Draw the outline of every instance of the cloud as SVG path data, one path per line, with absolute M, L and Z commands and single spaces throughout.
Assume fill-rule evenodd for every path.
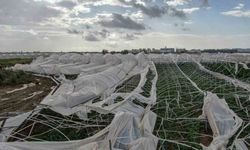
M 33 29 L 29 29 L 31 30 L 26 31 L 32 35 L 34 35 L 34 36 L 38 34 L 39 33 L 35 32 Z
M 243 10 L 243 9 L 245 5 L 241 3 L 238 4 L 238 5 L 233 8 L 233 10 L 222 12 L 221 13 L 222 15 L 236 17 L 241 17 L 250 18 L 250 10 Z
M 75 14 L 77 16 L 81 14 L 89 13 L 91 10 L 90 8 L 83 5 L 78 5 L 74 7 L 72 11 L 74 15 Z
M 186 18 L 186 14 L 181 10 L 176 9 L 176 8 L 169 5 L 163 6 L 161 7 L 157 5 L 150 5 L 150 6 L 143 3 L 138 3 L 138 1 L 134 0 L 126 1 L 128 0 L 118 0 L 121 2 L 127 5 L 130 5 L 134 7 L 135 8 L 139 9 L 146 15 L 153 18 L 160 17 L 161 17 L 166 14 L 167 15 L 174 17 L 183 18 L 181 19 Z
M 42 38 L 44 39 L 42 40 L 48 40 L 50 39 L 46 36 Z
M 67 33 L 72 34 L 82 34 L 83 32 L 76 29 L 67 29 Z
M 170 6 L 174 6 L 175 7 L 181 5 L 188 4 L 186 3 L 190 2 L 190 0 L 169 0 L 165 2 Z
M 36 23 L 41 22 L 51 17 L 55 17 L 60 15 L 60 11 L 52 8 L 48 7 L 48 3 L 42 2 L 31 1 L 23 0 L 1 0 L 0 3 L 0 24 L 11 25 L 23 25 L 32 24 Z
M 140 4 L 134 4 L 134 7 L 139 8 L 142 12 L 150 17 L 154 18 L 155 17 L 161 17 L 164 13 L 165 15 L 165 9 L 158 6 L 157 5 L 149 7 L 145 7 L 144 5 Z
M 239 10 L 243 8 L 244 6 L 244 4 L 240 3 L 235 7 L 234 8 L 234 9 L 238 9 Z
M 100 30 L 102 31 L 95 31 L 94 33 L 97 35 L 101 36 L 103 38 L 107 38 L 110 34 L 110 32 L 108 30 L 104 29 Z
M 102 6 L 107 5 L 112 6 L 127 7 L 129 7 L 124 5 L 120 2 L 118 1 L 120 0 L 78 0 L 79 3 L 85 5 L 98 6 Z
M 123 16 L 119 14 L 115 13 L 114 13 L 110 16 L 112 17 L 108 17 L 103 19 L 98 22 L 101 26 L 109 28 L 121 28 L 133 30 L 144 30 L 147 28 L 144 25 L 144 24 L 139 23 L 133 20 L 129 17 Z
M 250 10 L 242 11 L 244 10 L 233 10 L 229 11 L 223 12 L 221 14 L 226 16 L 241 17 L 245 17 L 250 18 Z
M 99 37 L 97 37 L 92 33 L 88 33 L 87 35 L 83 36 L 83 40 L 84 39 L 87 41 L 93 42 L 94 41 L 99 41 L 101 40 L 97 38 Z
M 203 0 L 203 2 L 201 6 L 202 7 L 209 8 L 210 6 L 208 0 Z
M 144 15 L 140 9 L 139 11 L 135 12 L 130 13 L 132 12 L 128 12 L 124 14 L 122 15 L 128 17 L 129 17 L 134 20 L 139 21 L 143 21 L 144 17 Z
M 66 9 L 71 9 L 75 7 L 77 4 L 72 1 L 66 0 L 64 0 L 59 2 L 58 1 L 57 5 L 63 7 L 68 8 Z
M 135 34 L 130 33 L 126 33 L 126 34 L 122 36 L 122 39 L 130 41 L 130 40 L 134 40 L 138 38 L 139 37 L 135 36 Z
M 110 36 L 110 32 L 108 30 L 104 29 L 103 29 L 99 31 L 88 31 L 82 32 L 84 31 L 72 30 L 74 31 L 70 30 L 74 33 L 71 34 L 81 34 L 83 39 L 87 41 L 100 41 L 104 40 Z
M 194 1 L 190 0 L 165 0 L 166 4 L 170 5 L 168 6 L 176 7 L 180 6 L 187 5 L 192 2 Z M 201 6 L 200 7 L 210 8 L 209 5 L 210 7 L 209 2 L 209 0 L 198 0 L 201 1 Z
M 87 41 L 99 41 L 107 38 L 110 34 L 110 32 L 108 31 L 109 30 L 103 29 L 99 31 L 92 31 L 94 30 L 86 31 L 84 33 L 84 31 L 76 29 L 67 29 L 67 33 L 70 34 L 81 35 L 83 38 L 84 39 Z
M 118 47 L 118 43 L 115 41 L 107 41 L 109 42 L 105 43 L 107 46 L 112 47 Z
M 87 29 L 91 29 L 91 26 L 89 25 L 85 25 L 86 30 Z
M 184 13 L 189 14 L 190 14 L 196 11 L 200 10 L 200 8 L 196 7 L 192 7 L 194 8 L 188 8 L 182 9 Z
M 124 41 L 129 41 L 137 39 L 143 34 L 139 32 L 118 32 L 114 30 L 115 31 L 111 32 L 107 29 L 95 30 L 90 29 L 92 30 L 83 31 L 85 32 L 75 29 L 67 29 L 67 33 L 70 34 L 81 35 L 84 40 L 87 41 L 107 41 L 105 42 L 112 41 L 120 41 L 120 40 Z
M 184 27 L 183 29 L 182 27 L 182 31 L 190 31 L 192 29 L 188 28 Z
M 222 15 L 235 17 L 239 17 L 239 18 L 241 17 L 250 18 L 250 10 L 244 10 L 242 9 L 245 5 L 241 3 L 238 4 L 238 5 L 233 8 L 233 10 L 222 12 L 221 13 Z
M 189 21 L 185 21 L 184 24 L 189 25 L 193 24 L 193 23 L 190 19 Z

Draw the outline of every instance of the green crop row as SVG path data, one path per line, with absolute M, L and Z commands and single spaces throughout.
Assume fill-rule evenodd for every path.
M 16 64 L 27 64 L 32 62 L 32 58 L 12 58 L 10 59 L 0 59 L 0 70 L 2 68 L 14 66 Z
M 250 119 L 245 117 L 248 115 L 246 114 L 250 114 L 250 104 L 248 99 L 249 99 L 250 92 L 243 89 L 239 87 L 235 87 L 233 84 L 229 83 L 224 80 L 218 79 L 211 75 L 200 70 L 199 69 L 197 65 L 193 63 L 182 63 L 184 64 L 179 64 L 180 68 L 196 83 L 198 87 L 205 91 L 210 91 L 217 94 L 220 98 L 224 98 L 227 102 L 230 107 L 233 111 L 237 112 L 238 115 L 243 118 L 247 118 L 245 119 L 248 120 Z M 243 110 L 240 106 L 240 105 L 244 108 L 247 110 Z
M 138 85 L 140 81 L 140 74 L 136 74 L 138 75 L 135 75 L 125 81 L 120 85 L 119 84 L 116 88 L 116 91 L 114 92 L 121 93 L 129 93 L 133 91 Z
M 218 72 L 227 76 L 238 79 L 242 81 L 250 83 L 250 70 L 246 69 L 240 64 L 238 64 L 238 69 L 236 69 L 236 64 L 234 63 L 225 62 L 221 63 L 202 63 L 203 66 L 208 69 L 215 72 Z
M 147 73 L 146 78 L 147 79 L 143 87 L 142 88 L 143 92 L 141 94 L 146 97 L 150 97 L 150 93 L 152 86 L 152 80 L 153 80 L 155 76 L 150 68 Z
M 110 124 L 114 116 L 113 114 L 100 114 L 94 111 L 88 112 L 88 119 L 83 120 L 79 119 L 76 115 L 68 116 L 64 116 L 53 111 L 49 109 L 42 109 L 39 113 L 28 119 L 13 132 L 13 137 L 8 138 L 8 141 L 15 141 L 19 139 L 19 138 L 24 139 L 24 137 L 26 141 L 59 141 L 78 140 L 87 138 L 95 134 L 106 127 L 106 126 Z
M 186 149 L 190 149 L 189 147 L 183 146 L 169 142 L 163 140 L 173 140 L 181 143 L 190 145 L 197 148 L 202 148 L 197 144 L 192 143 L 201 143 L 203 137 L 200 135 L 206 135 L 206 133 L 208 137 L 212 136 L 207 133 L 209 129 L 205 129 L 206 122 L 202 120 L 196 119 L 201 113 L 203 94 L 198 91 L 181 73 L 178 69 L 175 64 L 156 64 L 158 74 L 157 89 L 157 103 L 152 109 L 157 115 L 157 120 L 155 125 L 154 134 L 161 139 L 158 145 L 158 149 Z
M 190 147 L 181 145 L 181 144 L 186 144 L 194 147 L 198 149 L 202 148 L 197 144 L 201 143 L 208 146 L 212 139 L 212 132 L 206 120 L 197 119 L 202 112 L 203 101 L 204 95 L 197 90 L 186 77 L 184 77 L 178 68 L 175 63 L 166 64 L 156 64 L 158 74 L 157 89 L 157 104 L 152 109 L 157 115 L 157 120 L 155 125 L 154 134 L 161 139 L 158 143 L 158 149 L 191 149 Z M 204 91 L 209 91 L 217 94 L 221 98 L 225 98 L 229 106 L 238 116 L 242 118 L 245 124 L 249 123 L 250 105 L 249 97 L 250 93 L 242 88 L 236 87 L 230 83 L 229 83 L 224 80 L 218 79 L 208 73 L 201 71 L 196 63 L 179 63 L 178 66 L 192 81 L 196 83 L 198 87 Z M 241 133 L 241 137 L 250 133 L 246 130 Z M 175 144 L 170 140 L 177 142 L 182 143 L 180 144 Z M 229 145 L 231 144 L 234 137 L 230 139 Z

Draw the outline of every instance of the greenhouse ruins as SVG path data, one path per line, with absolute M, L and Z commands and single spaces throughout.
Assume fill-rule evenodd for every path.
M 15 112 L 6 112 L 0 115 L 0 150 L 48 150 L 90 150 L 152 150 L 156 149 L 167 150 L 199 149 L 208 150 L 248 150 L 250 146 L 250 55 L 244 54 L 210 54 L 206 53 L 198 54 L 148 54 L 140 53 L 135 55 L 131 54 L 87 54 L 67 53 L 62 55 L 54 54 L 48 57 L 38 57 L 29 64 L 16 64 L 11 70 L 20 70 L 31 73 L 36 76 L 42 76 L 47 77 L 54 81 L 56 85 L 46 97 L 30 111 L 9 115 Z

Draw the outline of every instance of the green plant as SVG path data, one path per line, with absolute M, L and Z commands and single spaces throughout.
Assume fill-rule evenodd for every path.
M 14 71 L 10 70 L 0 69 L 0 86 L 13 85 L 26 84 L 32 82 L 32 75 L 24 72 L 25 71 Z
M 32 62 L 32 58 L 12 58 L 10 59 L 0 59 L 0 70 L 2 68 L 14 66 L 16 64 L 27 64 Z

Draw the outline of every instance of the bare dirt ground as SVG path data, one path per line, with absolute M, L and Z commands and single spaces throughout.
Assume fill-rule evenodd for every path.
M 28 84 L 24 85 L 23 84 L 19 85 L 0 86 L 0 114 L 10 112 L 26 112 L 33 109 L 33 108 L 37 106 L 44 97 L 47 96 L 52 89 L 52 87 L 57 85 L 51 80 L 52 79 L 42 77 L 32 76 L 32 82 Z

